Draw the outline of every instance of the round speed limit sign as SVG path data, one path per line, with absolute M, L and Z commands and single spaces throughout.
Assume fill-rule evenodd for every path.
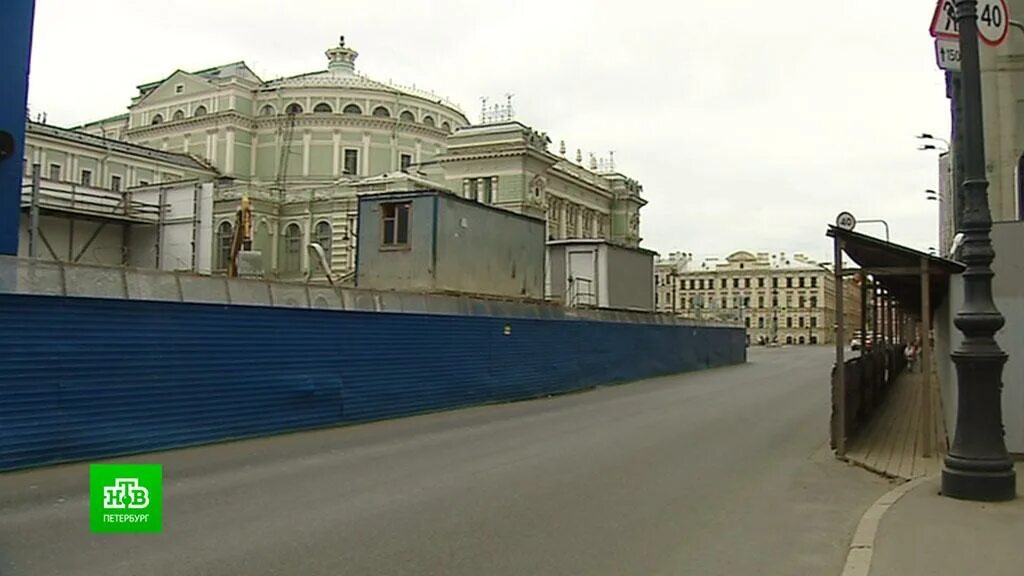
M 1005 0 L 982 0 L 977 3 L 977 23 L 979 36 L 983 42 L 992 46 L 996 46 L 1002 43 L 1008 34 L 1010 18 Z

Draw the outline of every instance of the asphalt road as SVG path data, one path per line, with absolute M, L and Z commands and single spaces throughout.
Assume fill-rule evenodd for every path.
M 862 513 L 890 485 L 870 474 L 835 461 L 827 447 L 829 348 L 795 347 L 769 350 L 752 348 L 748 365 L 660 378 L 560 397 L 435 414 L 399 420 L 136 456 L 117 461 L 159 463 L 164 467 L 164 532 L 147 535 L 90 534 L 88 526 L 87 464 L 74 464 L 0 475 L 0 573 L 4 575 L 94 574 L 311 575 L 652 575 L 656 574 L 839 575 L 850 537 Z

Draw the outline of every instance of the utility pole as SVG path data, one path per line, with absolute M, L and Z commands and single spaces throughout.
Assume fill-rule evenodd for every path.
M 942 494 L 953 498 L 982 501 L 1002 501 L 1015 499 L 1016 478 L 1005 444 L 1001 407 L 1002 373 L 1008 357 L 995 341 L 994 335 L 1006 322 L 993 302 L 991 264 L 995 256 L 990 237 L 992 223 L 987 194 L 988 184 L 986 179 L 977 18 L 977 0 L 956 0 L 956 20 L 958 25 L 961 60 L 961 93 L 963 140 L 963 182 L 959 183 L 963 198 L 962 223 L 963 242 L 959 258 L 966 266 L 963 276 L 965 299 L 953 322 L 965 337 L 951 355 L 956 366 L 958 386 L 957 418 L 953 443 L 945 460 L 942 475 Z M 930 334 L 921 334 L 922 342 L 927 345 Z

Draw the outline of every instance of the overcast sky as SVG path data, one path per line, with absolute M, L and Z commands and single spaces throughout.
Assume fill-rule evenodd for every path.
M 849 210 L 860 219 L 886 219 L 894 241 L 925 250 L 937 243 L 937 203 L 925 201 L 924 189 L 937 187 L 937 153 L 917 151 L 916 133 L 948 134 L 950 121 L 942 74 L 936 68 L 928 26 L 935 1 L 856 2 L 849 0 L 794 0 L 784 3 L 754 0 L 604 2 L 437 0 L 420 2 L 360 0 L 37 0 L 29 102 L 33 112 L 46 112 L 50 124 L 71 125 L 124 112 L 138 84 L 161 79 L 177 69 L 194 70 L 243 59 L 264 79 L 326 68 L 324 52 L 342 33 L 360 54 L 356 67 L 370 77 L 428 88 L 459 103 L 473 122 L 479 121 L 479 97 L 513 93 L 517 120 L 549 133 L 554 143 L 604 156 L 614 149 L 617 169 L 641 181 L 648 204 L 641 214 L 643 245 L 663 253 L 681 251 L 724 256 L 736 250 L 802 252 L 823 260 L 832 252 L 823 232 L 839 211 Z M 882 226 L 866 224 L 857 230 L 883 236 Z

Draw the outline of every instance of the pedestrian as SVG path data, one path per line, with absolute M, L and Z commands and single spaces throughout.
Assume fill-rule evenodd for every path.
M 916 348 L 914 343 L 908 343 L 905 349 L 905 357 L 906 359 L 908 372 L 914 373 L 917 352 L 916 354 Z

